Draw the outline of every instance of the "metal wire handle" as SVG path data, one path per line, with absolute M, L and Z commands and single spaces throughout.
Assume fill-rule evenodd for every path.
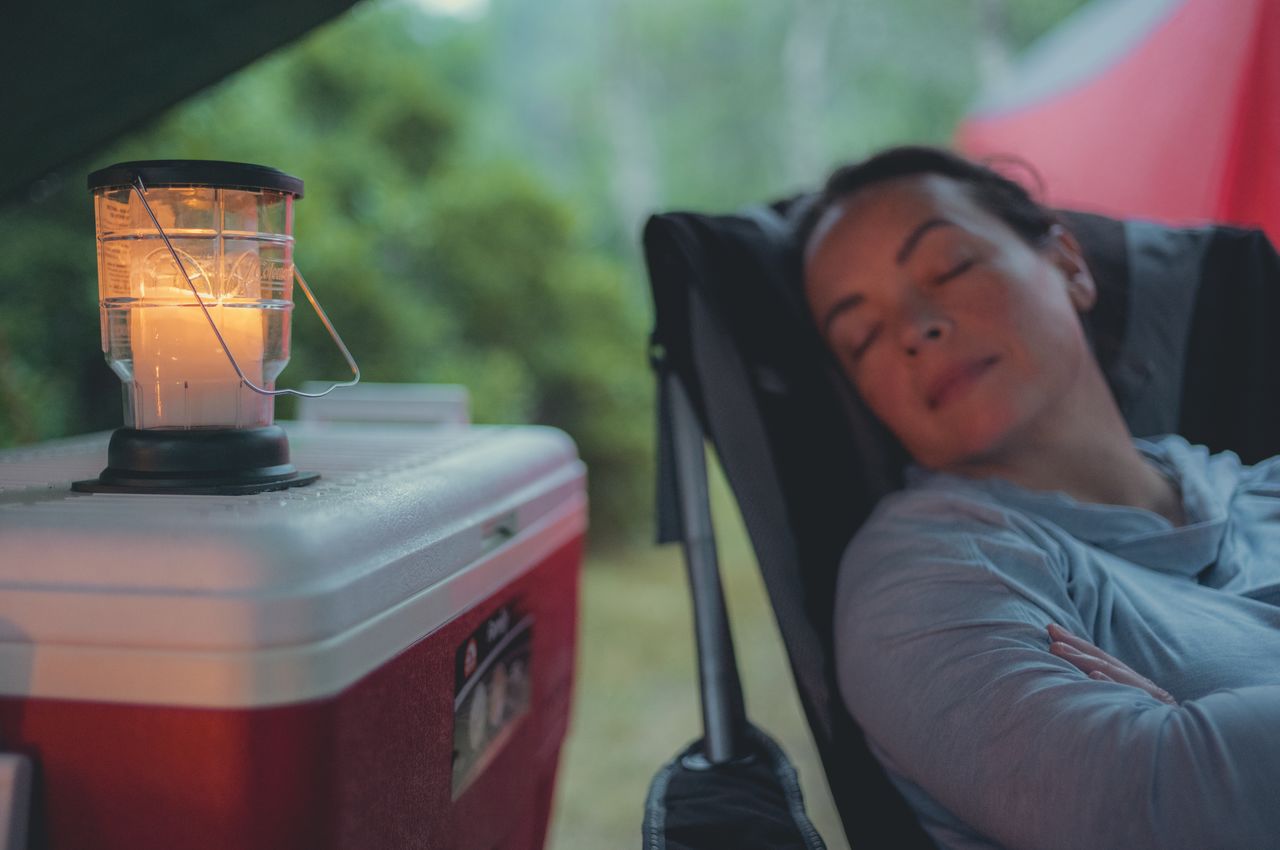
M 140 175 L 135 174 L 131 187 L 141 201 L 145 210 L 164 243 L 180 273 L 187 282 L 214 334 L 240 380 L 254 392 L 268 396 L 292 395 L 297 397 L 316 398 L 326 395 L 337 388 L 353 386 L 359 382 L 361 376 L 359 367 L 294 263 L 293 268 L 294 276 L 308 300 L 353 372 L 353 379 L 342 382 L 334 382 L 320 392 L 306 392 L 290 388 L 282 389 L 269 389 L 259 386 L 245 375 L 211 315 L 203 299 L 145 197 L 145 186 Z

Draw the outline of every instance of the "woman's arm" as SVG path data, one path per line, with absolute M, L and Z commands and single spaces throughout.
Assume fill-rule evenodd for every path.
M 1050 638 L 1049 651 L 1076 667 L 1092 679 L 1126 685 L 1140 689 L 1159 701 L 1171 705 L 1177 705 L 1177 701 L 1166 691 L 1122 662 L 1091 643 L 1072 634 L 1061 626 L 1051 623 L 1047 628 Z
M 906 543 L 882 564 L 847 564 L 837 601 L 837 668 L 844 699 L 890 767 L 923 790 L 958 818 L 1006 847 L 1247 848 L 1273 845 L 1280 834 L 1280 808 L 1274 804 L 1280 771 L 1280 686 L 1260 686 L 1221 691 L 1174 706 L 1140 691 L 1089 678 L 1075 665 L 1047 648 L 1046 624 L 1068 617 L 1065 583 L 1048 560 L 998 572 L 962 546 L 947 553 Z M 1002 553 L 1002 558 L 1045 558 L 1032 548 Z M 1046 604 L 1053 583 L 1061 585 L 1061 605 Z

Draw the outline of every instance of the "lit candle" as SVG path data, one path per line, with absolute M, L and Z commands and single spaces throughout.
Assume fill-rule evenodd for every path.
M 255 392 L 240 380 L 191 291 L 178 288 L 150 289 L 143 304 L 135 304 L 130 310 L 130 338 L 132 347 L 134 428 L 251 427 L 272 422 L 271 398 Z M 263 313 L 257 300 L 238 299 L 219 302 L 205 297 L 206 308 L 248 380 L 262 386 L 264 348 Z

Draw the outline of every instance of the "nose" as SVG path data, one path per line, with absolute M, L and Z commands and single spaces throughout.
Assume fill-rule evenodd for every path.
M 935 324 L 927 329 L 921 336 L 923 340 L 933 340 L 940 339 L 943 334 L 942 328 Z M 914 342 L 907 345 L 905 350 L 908 355 L 912 357 L 917 356 L 922 347 L 922 343 L 918 342 Z
M 917 306 L 914 310 L 909 307 L 903 321 L 901 343 L 906 354 L 910 357 L 916 357 L 926 345 L 937 343 L 945 338 L 950 333 L 951 323 L 947 318 Z

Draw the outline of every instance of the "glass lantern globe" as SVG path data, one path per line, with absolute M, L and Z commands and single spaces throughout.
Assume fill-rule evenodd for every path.
M 114 433 L 108 450 L 109 465 L 96 482 L 77 482 L 77 490 L 140 489 L 168 492 L 246 492 L 307 483 L 317 476 L 301 476 L 289 461 L 287 437 L 274 422 L 274 397 L 289 390 L 275 390 L 275 381 L 289 360 L 294 269 L 293 204 L 304 193 L 302 180 L 265 166 L 213 161 L 161 160 L 121 163 L 92 173 L 88 180 L 95 211 L 102 346 L 106 360 L 123 385 L 125 426 Z M 359 379 L 358 369 L 299 275 L 302 286 Z

